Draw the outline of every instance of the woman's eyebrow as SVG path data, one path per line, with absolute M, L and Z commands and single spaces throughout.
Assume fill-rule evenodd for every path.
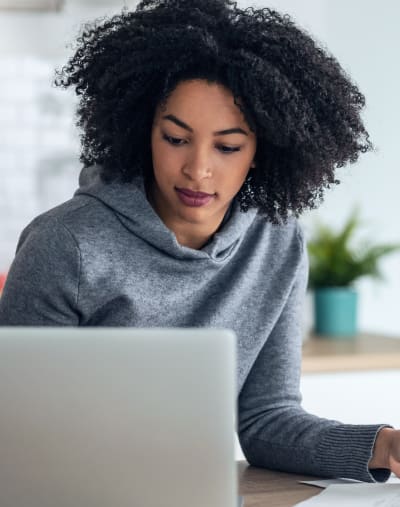
M 186 123 L 179 119 L 175 116 L 171 114 L 169 114 L 162 117 L 163 120 L 168 120 L 172 122 L 182 128 L 190 132 L 193 132 L 193 129 L 188 125 Z M 235 133 L 242 134 L 248 136 L 248 134 L 246 131 L 239 127 L 234 127 L 236 128 L 232 128 L 219 131 L 213 133 L 214 136 L 223 135 L 233 134 Z

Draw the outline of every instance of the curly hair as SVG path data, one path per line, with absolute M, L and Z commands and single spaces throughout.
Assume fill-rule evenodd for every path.
M 203 79 L 221 84 L 228 88 L 257 138 L 255 165 L 238 195 L 242 212 L 255 207 L 272 222 L 285 221 L 289 215 L 297 216 L 306 209 L 313 209 L 323 198 L 324 190 L 339 182 L 335 177 L 335 169 L 358 160 L 359 154 L 374 149 L 359 114 L 365 105 L 365 98 L 334 57 L 316 43 L 312 37 L 296 26 L 289 16 L 268 8 L 238 8 L 236 1 L 226 0 L 143 0 L 134 11 L 123 10 L 121 14 L 85 26 L 78 39 L 75 53 L 58 73 L 54 84 L 64 87 L 74 86 L 80 100 L 77 112 L 77 124 L 81 130 L 81 162 L 86 166 L 99 163 L 103 180 L 129 182 L 138 174 L 148 177 L 152 172 L 150 134 L 156 107 L 165 102 L 180 81 L 192 79 Z

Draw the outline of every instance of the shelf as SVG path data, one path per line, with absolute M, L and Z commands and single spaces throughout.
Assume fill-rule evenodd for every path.
M 308 373 L 347 372 L 353 371 L 374 370 L 400 369 L 400 339 L 391 337 L 368 334 L 361 334 L 353 339 L 343 338 L 336 339 L 312 336 L 304 341 L 303 348 L 302 373 Z

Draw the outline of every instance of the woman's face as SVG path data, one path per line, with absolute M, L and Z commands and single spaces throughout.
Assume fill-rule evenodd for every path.
M 174 223 L 181 227 L 184 223 L 217 229 L 234 196 L 238 193 L 252 165 L 256 150 L 256 136 L 250 129 L 239 108 L 235 105 L 232 93 L 220 84 L 211 84 L 203 80 L 182 81 L 170 95 L 164 107 L 157 109 L 153 123 L 151 139 L 153 167 L 155 180 L 151 195 L 157 212 L 165 223 L 173 228 Z

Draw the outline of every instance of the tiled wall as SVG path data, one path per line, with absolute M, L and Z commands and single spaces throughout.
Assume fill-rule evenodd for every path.
M 74 123 L 75 99 L 71 93 L 52 86 L 55 66 L 49 62 L 30 58 L 23 59 L 3 58 L 0 63 L 0 193 L 0 271 L 6 271 L 14 255 L 16 244 L 21 230 L 37 214 L 69 198 L 77 186 L 77 178 L 79 171 L 78 153 L 79 149 L 78 136 Z

